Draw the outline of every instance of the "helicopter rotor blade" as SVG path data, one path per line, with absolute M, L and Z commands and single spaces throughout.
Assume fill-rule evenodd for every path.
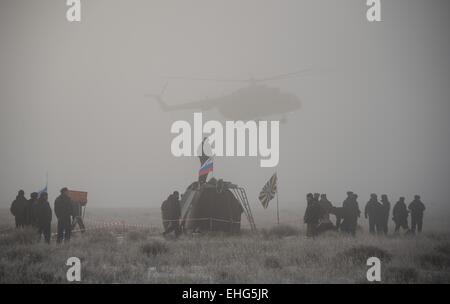
M 257 78 L 253 81 L 259 82 L 275 80 L 280 80 L 293 78 L 302 76 L 305 73 L 311 71 L 311 69 L 305 69 L 301 70 L 289 73 L 281 74 L 269 77 L 259 78 Z
M 294 72 L 281 74 L 273 76 L 260 78 L 235 79 L 223 78 L 211 78 L 193 77 L 177 76 L 173 76 L 165 77 L 168 79 L 180 80 L 197 81 L 206 81 L 225 82 L 242 83 L 257 82 L 261 82 L 275 80 L 280 80 L 298 77 L 312 69 L 304 69 L 300 70 Z
M 225 82 L 247 82 L 250 80 L 246 79 L 231 79 L 213 78 L 202 78 L 192 77 L 174 76 L 170 76 L 172 77 L 167 77 L 167 79 L 181 80 L 200 81 L 206 81 Z

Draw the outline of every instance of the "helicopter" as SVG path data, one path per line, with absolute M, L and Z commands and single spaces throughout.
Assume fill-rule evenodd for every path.
M 197 110 L 206 111 L 216 109 L 225 118 L 236 121 L 260 120 L 264 117 L 281 115 L 280 121 L 283 123 L 287 122 L 286 114 L 298 110 L 301 106 L 301 102 L 299 98 L 293 94 L 281 91 L 279 88 L 269 86 L 263 83 L 269 81 L 287 79 L 298 76 L 306 70 L 262 78 L 238 79 L 193 78 L 183 77 L 168 77 L 168 79 L 177 80 L 202 81 L 234 82 L 248 84 L 240 88 L 233 92 L 223 96 L 212 98 L 207 98 L 182 104 L 172 105 L 167 104 L 163 99 L 163 95 L 168 86 L 168 80 L 165 84 L 160 94 L 154 94 L 146 95 L 155 99 L 158 103 L 163 111 L 167 112 L 187 110 Z

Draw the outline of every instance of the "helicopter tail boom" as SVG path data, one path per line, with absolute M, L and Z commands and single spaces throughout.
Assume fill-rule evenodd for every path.
M 168 82 L 166 82 L 161 91 L 159 94 L 149 94 L 145 95 L 148 96 L 156 100 L 163 111 L 168 111 L 172 110 L 171 107 L 164 102 L 162 97 L 168 85 Z

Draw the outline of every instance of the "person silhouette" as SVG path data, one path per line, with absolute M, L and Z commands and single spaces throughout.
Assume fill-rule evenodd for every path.
M 383 194 L 382 196 L 381 194 L 382 213 L 381 212 L 380 224 L 382 228 L 382 232 L 387 235 L 388 233 L 388 222 L 390 213 L 390 209 L 391 205 L 386 194 Z
M 381 225 L 380 224 L 381 222 L 380 217 L 381 219 L 382 208 L 383 208 L 381 204 L 377 199 L 377 195 L 373 193 L 370 196 L 370 200 L 366 203 L 365 210 L 365 218 L 370 220 L 369 221 L 369 230 L 370 234 L 381 233 L 382 229 Z
M 423 214 L 425 210 L 425 206 L 422 202 L 419 195 L 415 195 L 414 200 L 409 204 L 408 209 L 410 210 L 411 214 L 411 230 L 414 234 L 416 230 L 420 233 L 422 232 L 423 218 Z
M 393 212 L 393 220 L 395 224 L 395 233 L 399 232 L 400 228 L 403 228 L 404 230 L 408 230 L 408 211 L 405 203 L 405 199 L 404 197 L 400 197 L 398 202 L 394 205 Z

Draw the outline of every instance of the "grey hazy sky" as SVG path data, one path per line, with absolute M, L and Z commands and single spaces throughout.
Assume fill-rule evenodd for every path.
M 280 203 L 303 203 L 306 192 L 326 192 L 333 202 L 342 201 L 348 189 L 360 194 L 360 204 L 365 203 L 370 192 L 387 193 L 393 202 L 402 194 L 409 200 L 418 192 L 433 209 L 447 213 L 450 173 L 449 147 L 450 71 L 449 1 L 404 0 L 382 1 L 382 23 L 367 23 L 365 1 L 305 0 L 216 0 L 167 1 L 107 0 L 82 1 L 82 23 L 68 23 L 65 18 L 65 1 L 0 0 L 0 205 L 7 207 L 20 187 L 28 192 L 42 188 L 48 170 L 51 201 L 62 186 L 89 191 L 90 204 L 98 206 L 157 206 L 174 189 L 182 190 L 197 177 L 198 160 L 194 158 L 173 158 L 170 152 L 172 122 L 179 119 L 193 120 L 192 112 L 163 112 L 146 94 L 160 91 L 167 75 L 237 78 L 256 77 L 289 72 L 304 68 L 312 69 L 304 77 L 267 83 L 298 96 L 302 101 L 302 108 L 288 115 L 288 122 L 280 127 L 280 165 L 274 169 L 261 169 L 257 158 L 216 158 L 214 175 L 246 186 L 253 208 L 261 208 L 256 201 L 258 191 L 276 169 L 279 176 Z M 208 96 L 213 97 L 233 92 L 241 84 L 172 81 L 165 95 L 168 103 L 177 104 Z M 224 119 L 216 111 L 204 112 L 205 119 Z

